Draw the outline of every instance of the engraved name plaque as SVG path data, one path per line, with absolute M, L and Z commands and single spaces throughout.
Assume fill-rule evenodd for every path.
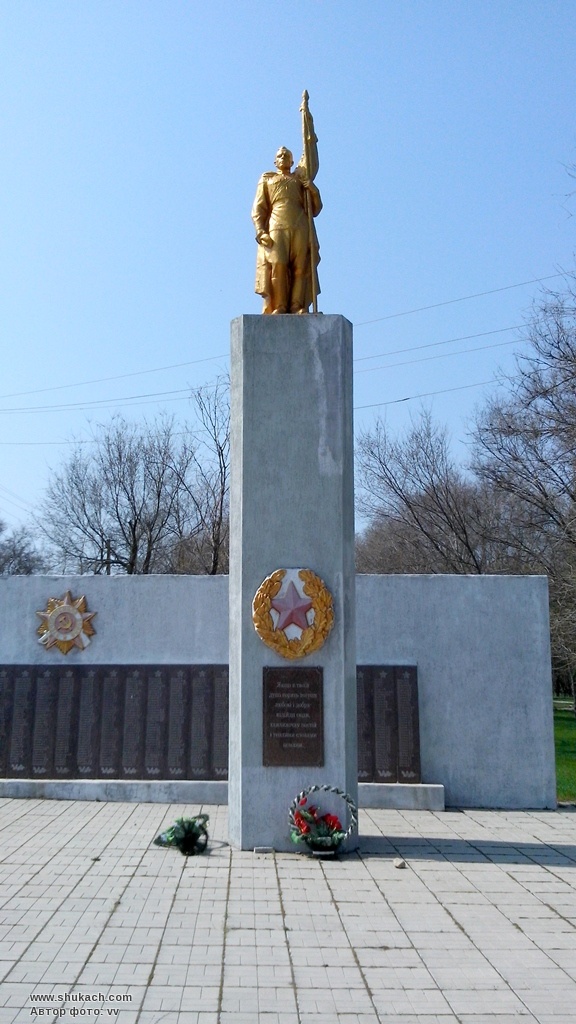
M 226 665 L 181 666 L 177 665 L 100 666 L 74 665 L 64 667 L 0 666 L 0 776 L 35 778 L 214 779 L 226 779 L 228 774 L 228 670 Z
M 305 668 L 264 667 L 263 672 L 263 765 L 276 767 L 305 766 L 322 767 L 324 762 L 323 717 L 323 671 L 321 667 Z
M 214 670 L 214 710 L 212 744 L 212 755 L 213 777 L 224 780 L 228 779 L 229 714 L 228 695 L 228 668 Z
M 415 666 L 363 665 L 357 668 L 358 720 L 358 778 L 360 782 L 397 783 L 414 784 L 421 782 L 417 670 Z
M 213 720 L 213 687 L 212 674 L 208 667 L 199 667 L 194 672 L 191 680 L 192 704 L 190 740 L 190 777 L 194 779 L 205 779 L 210 778 L 211 727 Z
M 373 712 L 374 734 L 375 766 L 374 781 L 386 783 L 396 782 L 398 778 L 398 733 L 396 688 L 393 668 L 381 668 L 373 672 L 374 698 Z
M 398 781 L 402 783 L 415 784 L 421 783 L 420 751 L 417 675 L 415 667 L 408 666 L 396 669 L 397 702 L 398 708 Z
M 54 757 L 54 768 L 56 777 L 69 777 L 73 771 L 72 754 L 73 720 L 74 709 L 75 683 L 73 671 L 69 669 L 61 672 L 58 690 L 58 702 L 56 714 L 55 746 Z
M 358 782 L 373 781 L 374 771 L 373 717 L 373 691 L 371 674 L 363 668 L 357 668 L 357 719 L 358 741 Z
M 52 768 L 57 706 L 57 681 L 52 670 L 47 669 L 37 677 L 35 709 L 32 745 L 32 771 L 34 776 L 43 776 L 49 777 L 54 773 Z
M 124 699 L 124 721 L 121 766 L 123 777 L 143 777 L 143 759 L 146 709 L 145 705 L 146 695 L 146 682 L 143 669 L 134 669 L 129 673 L 125 682 Z
M 151 671 L 148 682 L 144 760 L 145 772 L 145 777 L 153 778 L 163 778 L 165 774 L 165 739 L 167 716 L 167 686 L 162 672 L 159 668 Z

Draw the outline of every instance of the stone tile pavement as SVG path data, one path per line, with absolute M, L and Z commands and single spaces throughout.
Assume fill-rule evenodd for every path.
M 576 1024 L 576 813 L 572 810 L 549 812 L 468 811 L 439 813 L 375 810 L 360 812 L 361 850 L 331 862 L 296 854 L 259 855 L 231 850 L 226 842 L 226 808 L 0 799 L 0 1021 L 4 1024 L 43 1021 L 133 1024 L 432 1024 Z M 180 815 L 202 811 L 210 813 L 209 852 L 193 859 L 150 845 L 160 829 Z M 407 863 L 402 871 L 393 865 L 399 856 Z

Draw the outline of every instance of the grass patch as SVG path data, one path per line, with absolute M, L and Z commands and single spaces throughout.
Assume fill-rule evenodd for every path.
M 561 801 L 576 801 L 576 717 L 573 711 L 565 709 L 555 709 L 554 714 L 555 747 L 556 753 L 557 799 Z

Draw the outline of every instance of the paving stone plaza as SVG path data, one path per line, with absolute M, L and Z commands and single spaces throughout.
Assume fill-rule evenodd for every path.
M 573 1024 L 576 1019 L 576 811 L 360 811 L 360 850 L 333 861 L 295 854 L 257 854 L 232 850 L 227 842 L 227 810 L 223 807 L 1 799 L 0 1022 L 119 1020 L 118 1024 L 368 1024 L 397 1021 L 403 1024 L 531 1024 Z M 150 844 L 160 830 L 180 815 L 202 811 L 210 814 L 210 842 L 206 854 L 188 858 Z

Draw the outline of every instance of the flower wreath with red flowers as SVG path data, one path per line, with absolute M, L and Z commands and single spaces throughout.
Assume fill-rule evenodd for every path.
M 313 785 L 299 793 L 292 803 L 289 813 L 290 832 L 291 840 L 296 844 L 304 844 L 315 854 L 334 854 L 342 843 L 357 828 L 358 814 L 356 806 L 350 797 L 338 788 L 327 785 Z M 337 815 L 332 813 L 323 813 L 314 805 L 308 804 L 308 796 L 312 793 L 321 791 L 335 794 L 344 800 L 348 806 L 350 815 L 350 825 L 346 830 Z

